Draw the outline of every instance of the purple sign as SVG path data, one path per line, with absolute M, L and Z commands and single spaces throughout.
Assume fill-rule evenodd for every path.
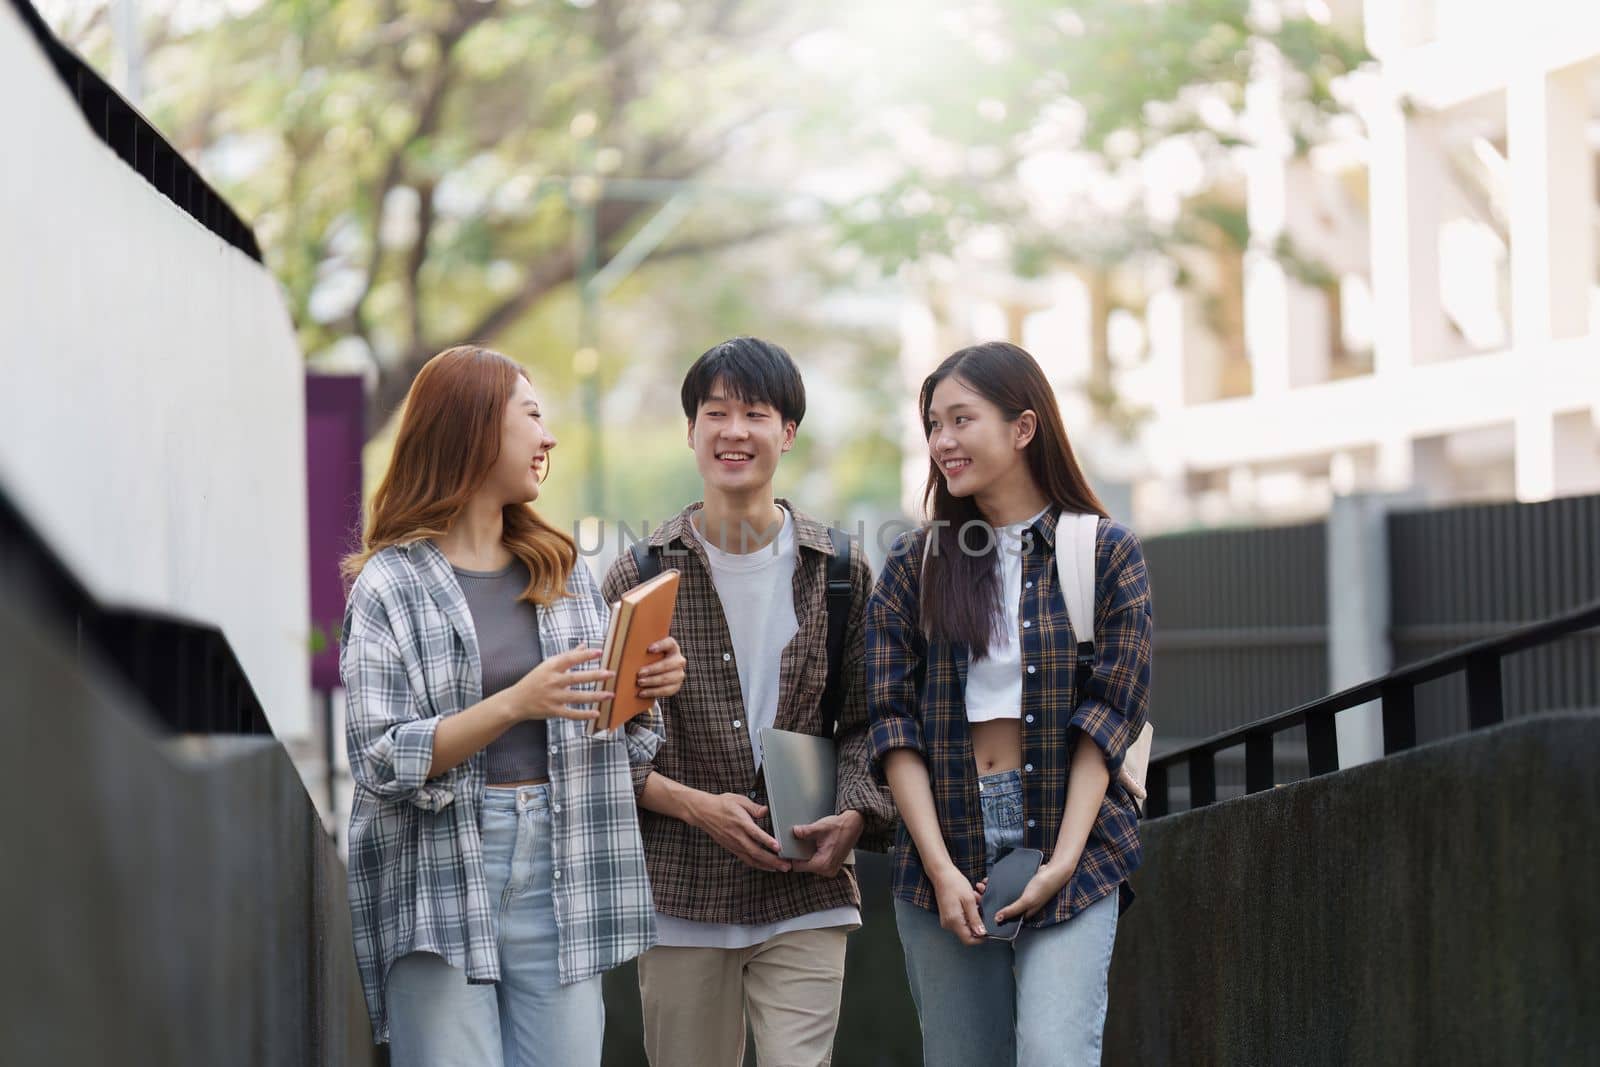
M 361 377 L 306 375 L 307 472 L 311 619 L 313 647 L 311 687 L 324 693 L 339 687 L 338 639 L 345 606 L 345 586 L 339 570 L 341 558 L 359 547 L 361 533 L 362 451 L 364 444 L 365 395 Z

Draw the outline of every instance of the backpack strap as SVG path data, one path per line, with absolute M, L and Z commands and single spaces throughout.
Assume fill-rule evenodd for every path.
M 653 551 L 649 543 L 641 540 L 634 543 L 631 547 L 631 553 L 634 559 L 638 573 L 638 584 L 651 580 L 661 572 L 661 561 L 659 555 Z
M 848 535 L 837 527 L 829 527 L 828 532 L 835 552 L 827 564 L 826 608 L 828 628 L 827 644 L 828 666 L 827 680 L 821 700 L 824 736 L 833 737 L 836 731 L 840 707 L 843 697 L 843 679 L 842 662 L 844 654 L 845 637 L 852 596 L 851 565 L 852 546 Z
M 1096 541 L 1099 517 L 1093 514 L 1070 514 L 1063 511 L 1058 520 L 1055 543 L 1055 562 L 1058 584 L 1062 592 L 1072 630 L 1077 643 L 1076 662 L 1078 672 L 1092 670 L 1095 658 L 1094 603 L 1096 588 Z
M 1057 524 L 1055 561 L 1057 577 L 1077 645 L 1076 654 L 1077 678 L 1080 691 L 1085 676 L 1093 671 L 1095 656 L 1093 613 L 1096 581 L 1096 545 L 1099 517 L 1092 514 L 1070 514 L 1062 512 Z M 1130 746 L 1112 779 L 1121 785 L 1139 814 L 1143 814 L 1145 781 L 1154 735 L 1153 726 L 1148 721 Z

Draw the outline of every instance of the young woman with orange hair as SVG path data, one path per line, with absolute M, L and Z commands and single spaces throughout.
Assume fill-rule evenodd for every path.
M 617 737 L 591 736 L 586 729 L 614 676 L 594 668 L 609 612 L 573 541 L 533 510 L 555 441 L 527 372 L 502 354 L 464 345 L 438 354 L 420 371 L 408 395 L 389 469 L 374 499 L 362 550 L 345 563 L 353 579 L 342 635 L 341 670 L 347 694 L 346 745 L 356 787 L 349 828 L 349 878 L 356 951 L 376 1040 L 391 1042 L 391 1063 L 441 1065 L 600 1064 L 604 1019 L 600 974 L 650 947 L 656 935 L 629 765 L 650 761 L 663 740 L 659 711 L 634 719 Z M 662 657 L 633 680 L 645 698 L 668 698 L 681 688 L 685 661 L 671 638 L 651 648 Z

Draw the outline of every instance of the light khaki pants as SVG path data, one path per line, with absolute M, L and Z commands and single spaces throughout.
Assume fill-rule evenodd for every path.
M 747 1014 L 761 1067 L 821 1067 L 832 1063 L 832 1048 L 839 1018 L 847 936 L 845 927 L 784 933 L 746 949 L 655 947 L 643 954 L 638 963 L 647 1054 L 652 1067 L 738 1067 L 743 1062 Z

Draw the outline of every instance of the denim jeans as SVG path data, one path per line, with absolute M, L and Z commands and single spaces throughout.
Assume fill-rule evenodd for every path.
M 1065 922 L 1044 928 L 1024 927 L 1014 943 L 991 941 L 970 948 L 940 926 L 938 914 L 897 899 L 894 906 L 912 992 L 922 1030 L 925 1067 L 964 1067 L 971 1064 L 1099 1065 L 1107 999 L 1107 977 L 1118 917 L 1118 894 L 1114 892 Z M 979 778 L 989 867 L 1002 851 L 1021 845 L 1024 818 L 1020 774 L 1015 770 Z
M 411 953 L 394 962 L 386 984 L 393 1067 L 599 1067 L 605 1014 L 599 975 L 566 987 L 558 981 L 558 936 L 552 896 L 551 812 L 548 785 L 486 789 L 479 819 L 490 898 L 497 900 L 501 980 L 495 985 L 468 985 L 464 973 L 433 953 Z

